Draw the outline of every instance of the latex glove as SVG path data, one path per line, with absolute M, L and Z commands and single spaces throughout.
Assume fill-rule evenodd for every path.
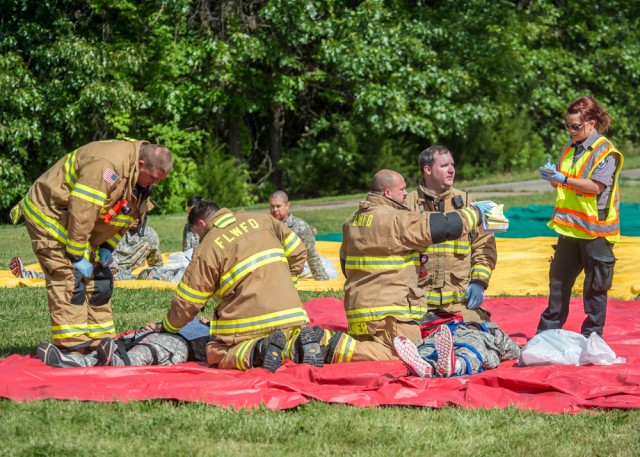
M 475 207 L 479 210 L 482 220 L 486 219 L 486 215 L 490 210 L 496 206 L 497 206 L 495 202 L 489 201 L 483 201 L 479 202 L 474 202 L 470 204 Z
M 541 177 L 549 182 L 553 182 L 561 184 L 564 183 L 565 176 L 557 170 L 556 165 L 548 163 L 544 167 L 552 171 L 539 170 Z
M 73 262 L 74 268 L 80 272 L 84 277 L 91 277 L 93 273 L 93 267 L 92 263 L 87 260 L 83 257 L 79 261 Z
M 466 292 L 465 297 L 468 300 L 467 305 L 467 309 L 475 309 L 481 306 L 484 300 L 484 288 L 480 284 L 476 283 L 471 283 L 469 287 Z
M 100 248 L 99 250 L 99 254 L 100 264 L 104 267 L 109 267 L 113 262 L 113 257 L 112 252 L 108 249 L 104 248 Z

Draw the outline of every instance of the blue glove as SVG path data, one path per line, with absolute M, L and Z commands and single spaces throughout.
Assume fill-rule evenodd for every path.
M 548 171 L 541 169 L 539 171 L 542 178 L 550 182 L 553 182 L 561 184 L 565 182 L 565 176 L 557 170 L 556 165 L 548 163 L 544 167 L 553 171 Z
M 109 267 L 113 262 L 113 256 L 110 250 L 105 248 L 100 248 L 99 250 L 99 254 L 100 264 L 104 267 Z
M 475 202 L 471 204 L 480 210 L 480 211 L 483 215 L 490 211 L 492 208 L 496 206 L 493 202 L 486 201 L 484 202 Z
M 83 257 L 79 261 L 73 262 L 74 268 L 80 272 L 84 277 L 91 277 L 93 273 L 93 265 L 87 260 Z
M 480 284 L 476 283 L 471 283 L 469 287 L 466 292 L 465 297 L 468 300 L 467 305 L 467 309 L 475 309 L 481 306 L 484 300 L 484 288 Z

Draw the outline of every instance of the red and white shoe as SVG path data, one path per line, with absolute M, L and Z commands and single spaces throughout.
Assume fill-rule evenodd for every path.
M 26 277 L 25 276 L 25 271 L 24 266 L 19 256 L 18 256 L 11 258 L 10 264 L 10 268 L 15 277 L 20 278 Z
M 407 338 L 403 336 L 396 336 L 393 341 L 394 347 L 397 354 L 402 361 L 407 364 L 412 373 L 419 377 L 426 378 L 432 377 L 433 370 L 431 365 L 420 356 L 416 345 Z
M 454 341 L 453 336 L 448 326 L 445 324 L 439 327 L 433 334 L 434 337 L 435 349 L 438 355 L 438 358 L 436 366 L 436 376 L 441 377 L 448 377 L 452 376 L 455 370 L 456 362 L 456 358 L 454 350 Z

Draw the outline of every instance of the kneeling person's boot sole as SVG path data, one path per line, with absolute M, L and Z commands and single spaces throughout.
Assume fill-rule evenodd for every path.
M 286 345 L 286 335 L 280 330 L 276 330 L 269 335 L 267 343 L 267 348 L 262 367 L 273 373 L 282 365 L 282 352 Z
M 319 344 L 322 338 L 324 331 L 318 327 L 304 327 L 299 334 L 299 349 L 300 353 L 299 358 L 301 358 L 300 362 L 317 367 L 322 367 L 324 364 L 324 355 Z

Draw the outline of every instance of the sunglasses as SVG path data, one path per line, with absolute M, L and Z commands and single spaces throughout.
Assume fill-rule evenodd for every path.
M 580 125 L 578 124 L 574 124 L 563 121 L 563 124 L 566 129 L 569 130 L 576 132 L 580 131 L 589 121 L 587 121 Z

